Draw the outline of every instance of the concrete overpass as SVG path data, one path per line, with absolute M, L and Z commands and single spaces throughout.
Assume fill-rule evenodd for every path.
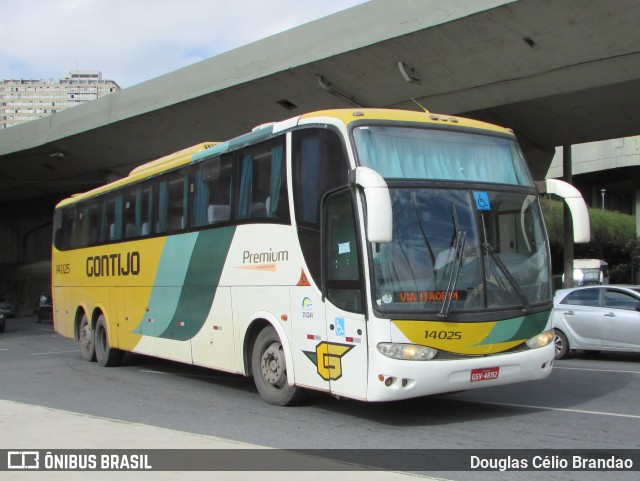
M 255 125 L 329 107 L 369 106 L 418 109 L 412 98 L 434 112 L 465 115 L 511 127 L 519 135 L 537 180 L 543 178 L 556 146 L 640 134 L 640 3 L 634 0 L 410 0 L 375 0 L 140 84 L 117 93 L 37 121 L 0 131 L 0 208 L 5 226 L 13 212 L 21 220 L 44 207 L 43 218 L 26 226 L 12 227 L 17 245 L 50 214 L 52 202 L 72 192 L 84 190 L 125 174 L 138 164 L 205 140 L 224 140 L 250 130 Z

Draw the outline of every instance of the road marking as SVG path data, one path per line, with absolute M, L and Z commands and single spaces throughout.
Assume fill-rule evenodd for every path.
M 50 352 L 38 353 L 34 353 L 30 354 L 33 356 L 44 355 L 56 354 L 67 353 L 71 353 L 80 352 L 80 349 L 75 349 L 77 350 L 61 351 Z
M 610 413 L 606 412 L 561 408 L 557 408 L 542 406 L 529 405 L 484 401 L 467 401 L 470 402 L 474 402 L 480 404 L 503 406 L 515 407 L 544 410 L 566 412 L 584 414 L 588 414 L 606 416 L 618 417 L 634 419 L 640 419 L 640 415 Z
M 553 370 L 557 369 L 562 370 L 569 370 L 590 371 L 610 373 L 621 373 L 640 374 L 640 371 L 613 370 L 600 369 L 588 368 L 582 368 L 562 367 L 558 367 L 554 366 Z

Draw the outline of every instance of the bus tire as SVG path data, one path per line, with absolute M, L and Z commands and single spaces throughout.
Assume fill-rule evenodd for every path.
M 110 367 L 118 365 L 121 363 L 123 353 L 121 350 L 111 347 L 109 343 L 106 321 L 103 315 L 100 315 L 97 321 L 95 329 L 95 353 L 98 364 L 104 367 Z
M 91 327 L 89 320 L 84 313 L 79 328 L 78 335 L 82 356 L 85 361 L 93 362 L 96 361 L 94 337 L 94 331 Z
M 292 405 L 300 402 L 303 397 L 303 389 L 288 385 L 287 374 L 287 368 L 282 344 L 274 328 L 270 326 L 263 329 L 256 338 L 252 353 L 252 371 L 255 385 L 259 393 L 265 402 L 273 405 L 284 406 Z

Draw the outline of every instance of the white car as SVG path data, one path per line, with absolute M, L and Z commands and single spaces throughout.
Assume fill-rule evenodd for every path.
M 554 297 L 553 322 L 555 334 L 556 359 L 564 358 L 571 350 L 598 351 L 633 351 L 640 352 L 640 286 L 597 285 L 558 290 Z

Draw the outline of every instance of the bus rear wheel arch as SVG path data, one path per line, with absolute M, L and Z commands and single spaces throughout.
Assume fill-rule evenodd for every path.
M 255 339 L 251 355 L 251 366 L 254 382 L 259 393 L 266 403 L 275 405 L 286 406 L 300 403 L 304 397 L 304 390 L 295 386 L 290 386 L 288 382 L 286 361 L 282 343 L 275 329 L 269 325 L 261 330 Z
M 97 363 L 104 367 L 110 367 L 119 365 L 121 363 L 124 352 L 111 346 L 109 342 L 107 325 L 106 320 L 103 314 L 100 314 L 97 319 L 95 329 L 95 352 Z

